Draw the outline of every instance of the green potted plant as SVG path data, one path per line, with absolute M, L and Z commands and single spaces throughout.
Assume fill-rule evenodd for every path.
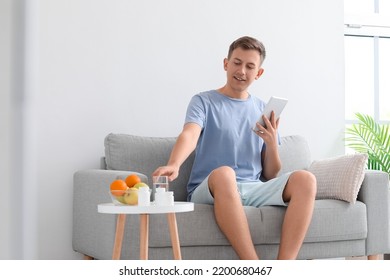
M 355 113 L 359 123 L 354 124 L 350 127 L 346 129 L 346 135 L 345 142 L 347 147 L 351 148 L 357 152 L 368 154 L 368 158 L 367 169 L 380 170 L 390 174 L 390 125 L 378 124 L 371 116 L 360 113 Z
M 355 113 L 359 122 L 346 129 L 346 135 L 345 141 L 347 146 L 358 152 L 368 153 L 368 159 L 367 168 L 373 170 L 381 170 L 388 173 L 390 175 L 390 125 L 382 125 L 376 122 L 371 116 L 360 113 Z M 385 254 L 383 259 L 388 260 L 390 259 L 390 254 Z

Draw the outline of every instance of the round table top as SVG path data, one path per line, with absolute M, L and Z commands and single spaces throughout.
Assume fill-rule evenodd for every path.
M 157 206 L 152 202 L 150 206 L 126 205 L 117 205 L 113 203 L 106 203 L 98 204 L 98 213 L 115 214 L 157 214 L 170 213 L 189 212 L 194 210 L 194 203 L 190 202 L 183 202 L 175 201 L 173 206 L 166 205 L 168 206 Z

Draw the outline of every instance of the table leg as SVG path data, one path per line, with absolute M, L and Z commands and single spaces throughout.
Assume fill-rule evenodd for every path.
M 167 215 L 169 228 L 171 240 L 173 251 L 174 259 L 177 260 L 181 260 L 181 255 L 179 239 L 177 226 L 176 217 L 175 213 L 168 213 Z
M 112 257 L 113 260 L 118 260 L 120 259 L 122 244 L 124 232 L 125 223 L 126 219 L 126 215 L 124 214 L 118 214 L 117 220 L 115 237 L 114 244 L 113 252 Z
M 148 250 L 149 230 L 149 214 L 140 214 L 140 259 L 143 260 L 147 260 L 148 258 Z

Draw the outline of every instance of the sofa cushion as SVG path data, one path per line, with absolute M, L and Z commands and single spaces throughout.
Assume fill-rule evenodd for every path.
M 159 166 L 166 165 L 167 162 L 176 139 L 175 137 L 150 137 L 136 136 L 124 134 L 116 134 L 112 133 L 107 135 L 104 141 L 105 151 L 105 157 L 107 169 L 112 170 L 119 170 L 134 171 L 147 175 L 149 183 L 152 182 L 152 174 Z M 192 166 L 193 158 L 192 154 L 183 164 L 180 169 L 180 173 L 177 179 L 170 183 L 170 189 L 174 191 L 175 200 L 180 201 L 185 201 L 187 198 L 186 186 Z
M 317 180 L 317 199 L 338 199 L 353 203 L 356 203 L 357 196 L 364 178 L 366 162 L 368 157 L 366 154 L 354 154 L 350 155 L 345 155 L 323 160 L 313 162 L 308 170 L 314 174 Z
M 363 203 L 350 204 L 339 200 L 316 200 L 315 205 L 314 214 L 307 234 L 305 238 L 305 242 L 323 242 L 353 240 L 363 239 L 367 237 L 366 207 Z M 181 246 L 206 246 L 229 245 L 228 241 L 218 227 L 216 223 L 214 213 L 211 205 L 195 204 L 195 212 L 177 213 L 176 215 Z M 244 208 L 248 220 L 253 241 L 255 245 L 260 244 L 279 244 L 282 225 L 286 208 L 277 206 L 269 206 L 257 208 L 246 206 Z M 171 246 L 168 228 L 166 218 L 162 215 L 150 215 L 150 227 L 149 247 L 169 247 Z M 196 228 L 196 235 L 192 232 Z

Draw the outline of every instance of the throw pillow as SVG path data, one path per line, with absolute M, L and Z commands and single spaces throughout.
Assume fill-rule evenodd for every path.
M 365 168 L 368 154 L 351 154 L 313 162 L 307 171 L 309 171 L 314 174 L 317 180 L 317 199 L 334 199 L 343 200 L 352 203 L 356 203 L 357 196 L 364 178 Z

